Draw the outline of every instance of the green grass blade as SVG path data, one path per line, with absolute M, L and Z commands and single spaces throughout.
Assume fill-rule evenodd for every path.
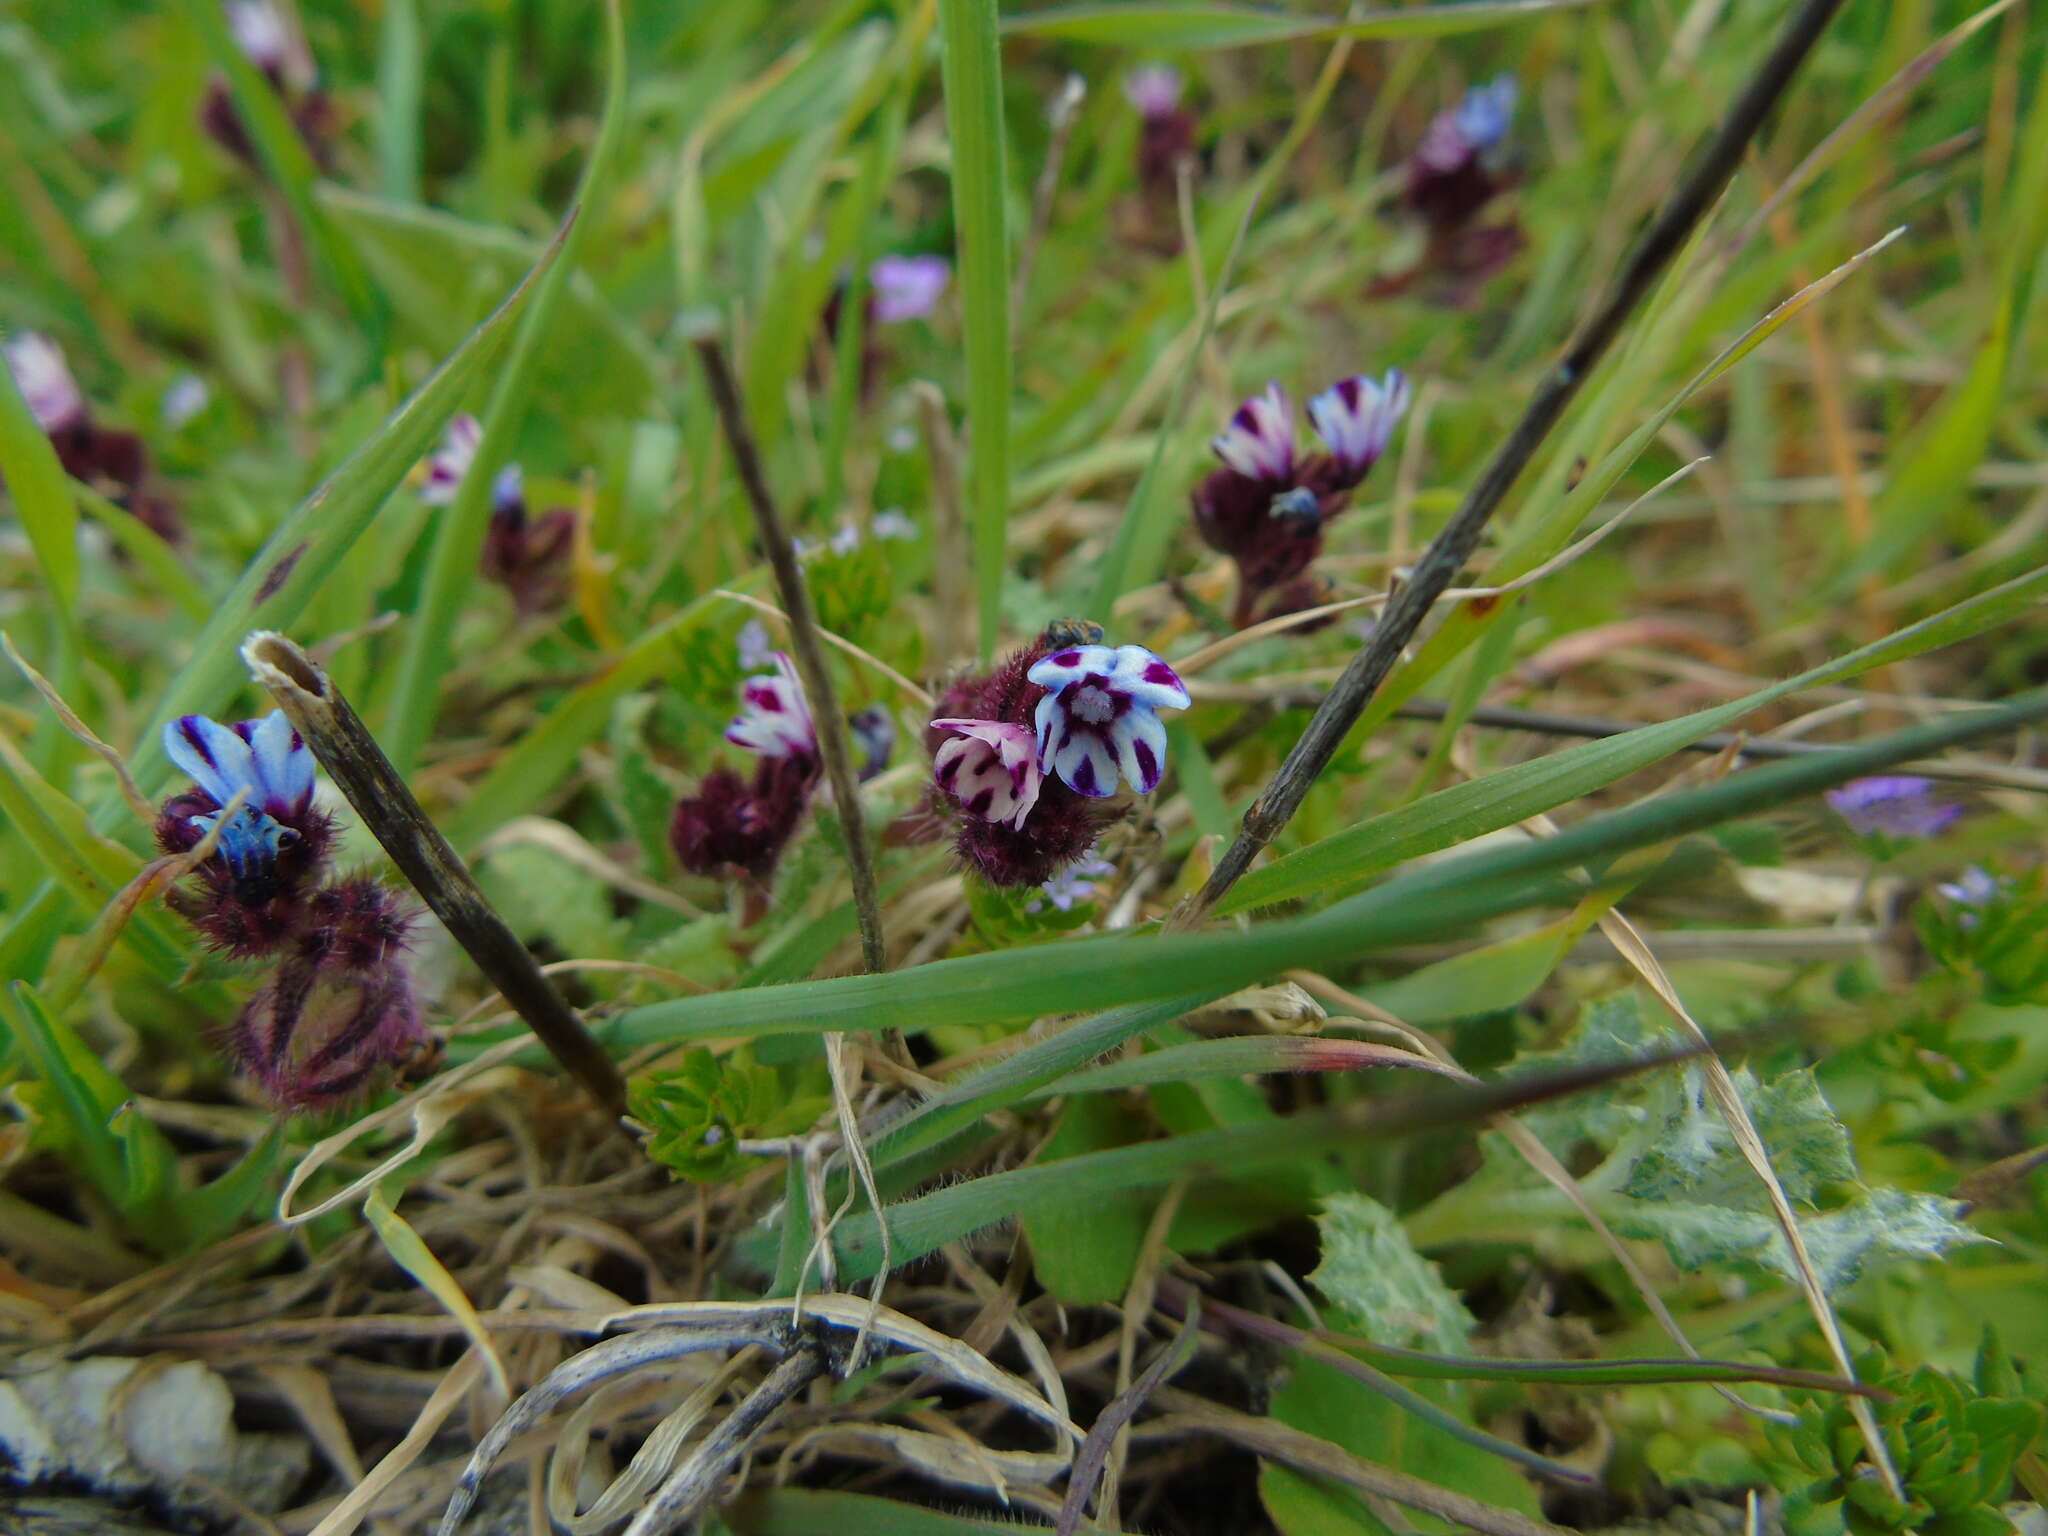
M 953 1515 L 879 1496 L 836 1491 L 782 1488 L 743 1494 L 720 1513 L 736 1536 L 814 1536 L 827 1530 L 835 1536 L 1024 1536 L 1049 1529 L 1041 1524 L 1026 1525 L 1012 1520 Z M 1126 1536 L 1121 1532 L 1091 1526 L 1092 1536 Z
M 1010 259 L 1006 218 L 1007 174 L 996 0 L 939 0 L 943 84 L 951 157 L 953 206 L 958 239 L 970 436 L 969 492 L 982 656 L 992 655 L 998 631 L 1008 502 L 1011 374 Z
M 29 410 L 10 369 L 0 365 L 0 476 L 43 574 L 47 589 L 55 601 L 61 623 L 68 632 L 75 626 L 81 575 L 77 536 L 78 508 L 55 450 Z
M 1010 1023 L 1042 1015 L 1060 999 L 1085 998 L 1104 1008 L 1233 990 L 1292 967 L 1333 965 L 1378 948 L 1423 941 L 1533 904 L 1575 900 L 1584 893 L 1567 872 L 1813 795 L 1836 784 L 2048 717 L 2048 691 L 2035 691 L 1996 706 L 1900 731 L 1840 751 L 1743 771 L 1718 783 L 1590 818 L 1554 838 L 1503 849 L 1487 848 L 1408 873 L 1312 916 L 1235 933 L 1077 940 L 937 962 L 905 971 L 671 1000 L 628 1011 L 610 1031 L 615 1047 L 711 1038 L 898 1027 L 913 1033 L 943 1024 Z
M 556 703 L 498 761 L 447 823 L 444 831 L 458 851 L 471 849 L 503 822 L 534 807 L 572 768 L 581 749 L 605 730 L 615 700 L 651 682 L 677 661 L 676 645 L 703 619 L 726 608 L 722 600 L 706 595 L 661 622 L 610 663 L 603 672 Z M 753 582 L 734 583 L 734 590 L 746 591 L 759 580 Z
M 1218 907 L 1222 915 L 1335 890 L 1410 859 L 1441 850 L 1553 809 L 1654 764 L 1714 731 L 1728 728 L 1753 711 L 1802 690 L 1839 682 L 1979 634 L 2033 610 L 2048 594 L 2048 567 L 2043 567 L 1809 671 L 1707 710 L 1564 749 L 1452 787 L 1372 818 L 1250 872 Z
M 513 292 L 383 425 L 286 518 L 227 594 L 192 647 L 193 655 L 165 690 L 130 758 L 133 775 L 146 791 L 168 770 L 160 739 L 163 726 L 179 715 L 222 708 L 247 679 L 237 648 L 250 629 L 280 626 L 297 614 L 371 524 L 382 504 L 431 445 L 470 388 L 499 360 L 516 321 L 528 308 L 538 283 L 554 268 L 562 249 L 559 236 Z
M 331 225 L 314 199 L 312 190 L 320 172 L 274 88 L 237 45 L 219 0 L 186 0 L 185 11 L 204 41 L 214 66 L 224 74 L 234 109 L 247 131 L 267 172 L 334 283 L 374 355 L 381 352 L 387 328 L 386 307 L 353 248 Z
M 417 202 L 420 195 L 420 138 L 423 83 L 422 39 L 417 0 L 386 0 L 379 56 L 379 108 L 374 122 L 380 187 L 383 197 L 401 202 Z
M 1449 3 L 1367 13 L 1349 18 L 1298 15 L 1236 5 L 1095 4 L 1057 7 L 1010 19 L 1004 26 L 1005 33 L 1056 38 L 1069 41 L 1158 50 L 1220 49 L 1312 39 L 1356 38 L 1377 39 L 1444 36 L 1511 23 L 1555 11 L 1581 8 L 1597 0 L 1459 0 Z
M 416 764 L 437 712 L 440 682 L 451 654 L 461 610 L 478 580 L 477 568 L 489 520 L 491 483 L 525 417 L 540 352 L 589 225 L 580 215 L 610 169 L 622 136 L 626 82 L 624 35 L 618 0 L 606 0 L 607 93 L 601 125 L 561 240 L 560 256 L 540 280 L 482 417 L 483 436 L 474 460 L 453 501 L 442 510 L 434 536 L 419 606 L 407 631 L 390 712 L 381 742 L 401 774 Z

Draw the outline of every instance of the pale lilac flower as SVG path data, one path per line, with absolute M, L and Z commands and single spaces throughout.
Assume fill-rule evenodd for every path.
M 1389 369 L 1379 383 L 1361 375 L 1345 378 L 1310 399 L 1306 408 L 1312 425 L 1327 444 L 1332 458 L 1342 474 L 1354 481 L 1362 479 L 1385 452 L 1394 428 L 1408 407 L 1411 390 L 1400 369 Z
M 1046 901 L 1062 912 L 1069 911 L 1079 902 L 1093 895 L 1096 889 L 1095 877 L 1115 873 L 1115 864 L 1097 856 L 1091 848 L 1081 859 L 1042 883 L 1043 899 L 1034 898 L 1025 908 L 1027 913 L 1041 910 Z
M 224 10 L 231 34 L 240 52 L 260 71 L 282 80 L 300 91 L 312 87 L 317 75 L 310 59 L 296 46 L 283 16 L 271 0 L 226 0 Z
M 767 758 L 818 758 L 817 738 L 809 704 L 791 659 L 779 650 L 773 654 L 774 674 L 747 678 L 741 686 L 742 713 L 733 719 L 725 733 L 727 740 Z
M 210 402 L 210 392 L 204 381 L 195 374 L 185 373 L 176 378 L 166 390 L 161 402 L 161 415 L 166 428 L 174 432 L 179 430 L 200 414 Z
M 775 650 L 765 625 L 759 618 L 748 621 L 740 630 L 737 637 L 738 662 L 743 670 L 751 672 L 774 665 Z
M 1037 743 L 1029 728 L 1008 722 L 942 717 L 929 722 L 933 728 L 958 733 L 958 739 L 947 741 L 934 753 L 934 780 L 975 819 L 1008 824 L 1020 831 L 1042 792 L 1043 769 Z
M 862 534 L 858 525 L 851 517 L 843 518 L 828 542 L 828 547 L 833 554 L 844 556 L 854 553 L 862 542 Z
M 1826 799 L 1860 837 L 1876 834 L 1906 838 L 1932 838 L 1950 827 L 1965 814 L 1962 804 L 1936 799 L 1932 780 L 1920 776 L 1898 775 L 1856 779 L 1826 793 Z
M 87 414 L 85 401 L 57 344 L 39 332 L 21 330 L 0 343 L 0 352 L 37 425 L 47 434 L 55 434 L 83 424 Z
M 1085 645 L 1058 651 L 1039 659 L 1026 677 L 1051 691 L 1039 702 L 1035 715 L 1040 764 L 1082 796 L 1105 797 L 1116 793 L 1119 774 L 1140 794 L 1152 792 L 1163 773 L 1167 737 L 1157 709 L 1186 709 L 1192 700 L 1173 667 L 1141 645 Z
M 870 524 L 870 533 L 878 539 L 911 541 L 918 537 L 917 525 L 903 509 L 894 506 L 876 513 Z
M 504 464 L 493 480 L 491 503 L 493 511 L 501 514 L 523 508 L 525 499 L 522 466 L 516 462 Z
M 910 256 L 890 255 L 881 257 L 871 265 L 868 276 L 873 298 L 873 314 L 878 323 L 891 324 L 931 315 L 950 280 L 950 263 L 941 256 L 927 254 Z
M 1468 143 L 1477 151 L 1491 148 L 1505 137 L 1512 118 L 1518 95 L 1518 81 L 1512 73 L 1502 73 L 1489 83 L 1471 88 L 1455 112 L 1458 125 Z
M 1211 441 L 1212 450 L 1228 467 L 1247 478 L 1263 481 L 1283 481 L 1292 478 L 1295 453 L 1292 407 L 1285 392 L 1277 382 L 1270 382 L 1264 392 L 1244 402 L 1232 417 L 1225 430 Z
M 483 427 L 475 416 L 465 413 L 456 416 L 448 425 L 441 446 L 426 461 L 426 474 L 419 492 L 420 500 L 430 506 L 441 506 L 452 502 L 481 445 Z
M 1154 64 L 1134 69 L 1124 77 L 1123 88 L 1126 99 L 1146 119 L 1163 117 L 1177 110 L 1183 93 L 1183 81 L 1179 72 L 1170 66 Z
M 1940 883 L 1937 888 L 1940 894 L 1951 902 L 1963 907 L 1980 908 L 1990 905 L 2001 897 L 2009 886 L 2009 881 L 1992 875 L 1982 868 L 1974 865 L 1967 868 L 1957 881 Z M 1965 916 L 1964 921 L 1966 925 L 1974 923 L 1974 916 Z

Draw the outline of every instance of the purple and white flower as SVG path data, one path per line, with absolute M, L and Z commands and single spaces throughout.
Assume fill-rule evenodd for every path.
M 935 729 L 958 733 L 957 739 L 946 741 L 933 756 L 935 782 L 957 800 L 968 815 L 978 820 L 1005 823 L 1020 831 L 1042 792 L 1043 772 L 1038 742 L 1029 728 L 1007 722 L 941 717 L 930 722 Z
M 47 434 L 55 434 L 83 424 L 87 417 L 86 403 L 57 344 L 39 332 L 22 331 L 9 336 L 0 347 L 8 369 L 38 426 Z
M 742 712 L 732 720 L 725 733 L 727 740 L 769 759 L 819 758 L 817 738 L 809 703 L 789 655 L 778 651 L 773 654 L 774 674 L 746 678 L 741 687 Z
M 441 445 L 426 461 L 426 473 L 419 492 L 420 500 L 428 506 L 442 506 L 453 501 L 481 446 L 483 426 L 474 415 L 464 413 L 456 416 L 448 425 Z
M 1397 368 L 1389 370 L 1378 383 L 1362 375 L 1345 378 L 1310 399 L 1307 410 L 1311 423 L 1327 445 L 1340 472 L 1354 482 L 1363 478 L 1386 451 L 1394 428 L 1407 410 L 1411 393 L 1405 375 Z
M 849 716 L 849 728 L 853 741 L 861 754 L 857 774 L 860 782 L 866 782 L 886 771 L 893 753 L 897 732 L 895 719 L 886 706 L 877 704 L 866 707 Z
M 1183 79 L 1179 72 L 1170 66 L 1155 63 L 1132 70 L 1123 80 L 1123 91 L 1128 102 L 1146 119 L 1162 118 L 1174 112 L 1179 106 L 1183 92 Z
M 1185 709 L 1192 703 L 1187 689 L 1171 665 L 1143 646 L 1084 645 L 1056 651 L 1037 661 L 1027 672 L 1028 680 L 1049 689 L 1035 711 L 1039 764 L 1083 797 L 1107 797 L 1117 792 L 1119 775 L 1140 794 L 1151 793 L 1163 774 L 1167 741 L 1158 709 Z
M 492 483 L 491 504 L 493 513 L 502 516 L 525 511 L 525 498 L 522 466 L 516 462 L 505 464 L 497 473 Z
M 1897 838 L 1929 838 L 1944 832 L 1964 815 L 1964 805 L 1936 798 L 1932 779 L 1908 774 L 1859 778 L 1826 792 L 1825 798 L 1858 836 L 1882 835 Z
M 221 825 L 215 849 L 238 880 L 256 879 L 273 868 L 282 849 L 298 841 L 302 833 L 293 824 L 303 821 L 312 805 L 315 760 L 282 711 L 274 711 L 262 719 L 224 725 L 200 715 L 185 715 L 165 726 L 163 741 L 167 755 L 212 799 L 218 809 L 188 818 L 203 836 Z M 221 824 L 223 812 L 239 793 L 247 795 L 233 817 Z
M 1212 451 L 1232 470 L 1256 481 L 1283 481 L 1293 477 L 1295 454 L 1293 411 L 1286 393 L 1277 382 L 1269 382 L 1264 392 L 1244 402 L 1233 415 L 1225 430 L 1211 441 Z
M 930 316 L 950 281 L 950 264 L 944 257 L 928 254 L 904 256 L 891 254 L 877 259 L 869 268 L 868 277 L 872 293 L 873 317 L 878 323 L 889 324 Z

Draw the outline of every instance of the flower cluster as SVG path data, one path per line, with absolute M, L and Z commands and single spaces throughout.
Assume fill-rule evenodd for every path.
M 724 766 L 709 772 L 694 794 L 679 799 L 670 822 L 670 842 L 684 868 L 700 876 L 734 875 L 761 885 L 769 878 L 800 821 L 823 771 L 815 725 L 806 695 L 788 655 L 775 652 L 773 674 L 747 678 L 740 687 L 742 709 L 726 729 L 726 739 L 758 758 L 751 780 Z
M 0 342 L 0 353 L 39 428 L 47 435 L 66 473 L 125 509 L 166 540 L 175 543 L 183 538 L 183 523 L 174 505 L 158 487 L 143 440 L 135 433 L 111 429 L 96 422 L 58 344 L 38 332 L 20 331 Z
M 1379 382 L 1360 375 L 1343 379 L 1309 400 L 1308 418 L 1326 445 L 1326 452 L 1298 456 L 1292 404 L 1277 382 L 1243 404 L 1210 446 L 1222 464 L 1197 485 L 1191 497 L 1196 528 L 1209 547 L 1231 557 L 1239 569 L 1239 588 L 1233 620 L 1240 626 L 1313 606 L 1322 599 L 1320 584 L 1305 573 L 1322 548 L 1324 529 L 1383 455 L 1409 400 L 1409 385 L 1400 370 L 1391 368 Z
M 557 606 L 567 589 L 577 518 L 573 508 L 557 506 L 535 515 L 528 510 L 521 464 L 505 464 L 492 480 L 491 515 L 479 563 L 480 574 L 506 588 L 521 616 L 533 616 Z M 439 449 L 427 459 L 419 493 L 424 503 L 437 507 L 453 501 L 481 446 L 482 426 L 475 416 L 463 413 L 451 420 Z
M 1481 282 L 1501 269 L 1522 247 L 1526 240 L 1513 212 L 1488 220 L 1488 211 L 1519 179 L 1507 155 L 1507 137 L 1518 92 L 1516 78 L 1506 74 L 1468 91 L 1460 103 L 1434 118 L 1404 168 L 1400 205 L 1423 233 L 1422 254 L 1406 268 L 1380 277 L 1372 290 L 1376 297 L 1402 292 L 1426 278 L 1435 281 L 1439 295 L 1449 302 L 1466 303 Z
M 1888 775 L 1855 779 L 1825 793 L 1826 800 L 1858 837 L 1887 841 L 1929 838 L 1944 832 L 1965 814 L 1964 805 L 1938 797 L 1933 780 L 1915 775 Z
M 164 730 L 165 751 L 194 783 L 164 803 L 156 827 L 157 842 L 169 854 L 189 853 L 211 833 L 213 850 L 194 872 L 197 887 L 178 906 L 213 947 L 236 959 L 271 962 L 272 970 L 241 1011 L 226 1038 L 228 1053 L 274 1104 L 286 1109 L 332 1105 L 357 1094 L 382 1068 L 409 1064 L 429 1049 L 405 955 L 412 916 L 398 894 L 368 877 L 329 878 L 328 868 L 334 837 L 333 819 L 314 806 L 314 760 L 281 711 L 227 726 L 197 714 L 175 720 Z
M 1132 71 L 1123 81 L 1124 97 L 1142 118 L 1136 153 L 1137 202 L 1118 214 L 1124 238 L 1169 255 L 1180 248 L 1181 227 L 1178 205 L 1178 180 L 1182 163 L 1194 157 L 1198 120 L 1182 103 L 1183 82 L 1179 72 L 1166 65 L 1148 65 Z
M 1166 733 L 1157 711 L 1188 708 L 1190 695 L 1171 665 L 1140 645 L 1103 645 L 1098 627 L 1060 623 L 984 676 L 964 679 L 949 689 L 927 731 L 936 789 L 961 815 L 955 850 L 964 861 L 997 887 L 1042 884 L 1084 858 L 1117 808 L 1110 803 L 1125 785 L 1139 796 L 1152 792 L 1165 770 Z
M 239 51 L 267 80 L 285 106 L 288 115 L 304 144 L 322 170 L 331 169 L 332 143 L 339 128 L 333 102 L 320 87 L 317 66 L 301 38 L 272 0 L 223 0 L 225 18 Z M 216 73 L 210 78 L 200 111 L 200 125 L 221 147 L 252 169 L 259 164 L 257 152 L 235 107 L 225 79 Z

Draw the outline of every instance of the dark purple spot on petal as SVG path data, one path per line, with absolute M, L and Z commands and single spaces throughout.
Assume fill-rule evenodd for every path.
M 1140 777 L 1143 787 L 1148 791 L 1157 783 L 1159 776 L 1159 765 L 1152 749 L 1148 743 L 1142 740 L 1134 743 L 1133 754 L 1140 771 Z
M 1055 666 L 1062 667 L 1072 667 L 1078 665 L 1082 659 L 1079 650 L 1067 650 L 1055 654 L 1050 659 Z
M 1098 787 L 1092 757 L 1084 755 L 1072 774 L 1072 786 L 1078 793 L 1089 796 L 1098 794 Z
M 981 819 L 986 819 L 988 811 L 993 801 L 994 791 L 993 787 L 987 787 L 978 792 L 965 803 L 965 809 L 972 815 Z
M 1173 668 L 1163 661 L 1155 660 L 1147 664 L 1144 674 L 1144 681 L 1149 684 L 1172 687 L 1181 687 L 1181 682 Z

